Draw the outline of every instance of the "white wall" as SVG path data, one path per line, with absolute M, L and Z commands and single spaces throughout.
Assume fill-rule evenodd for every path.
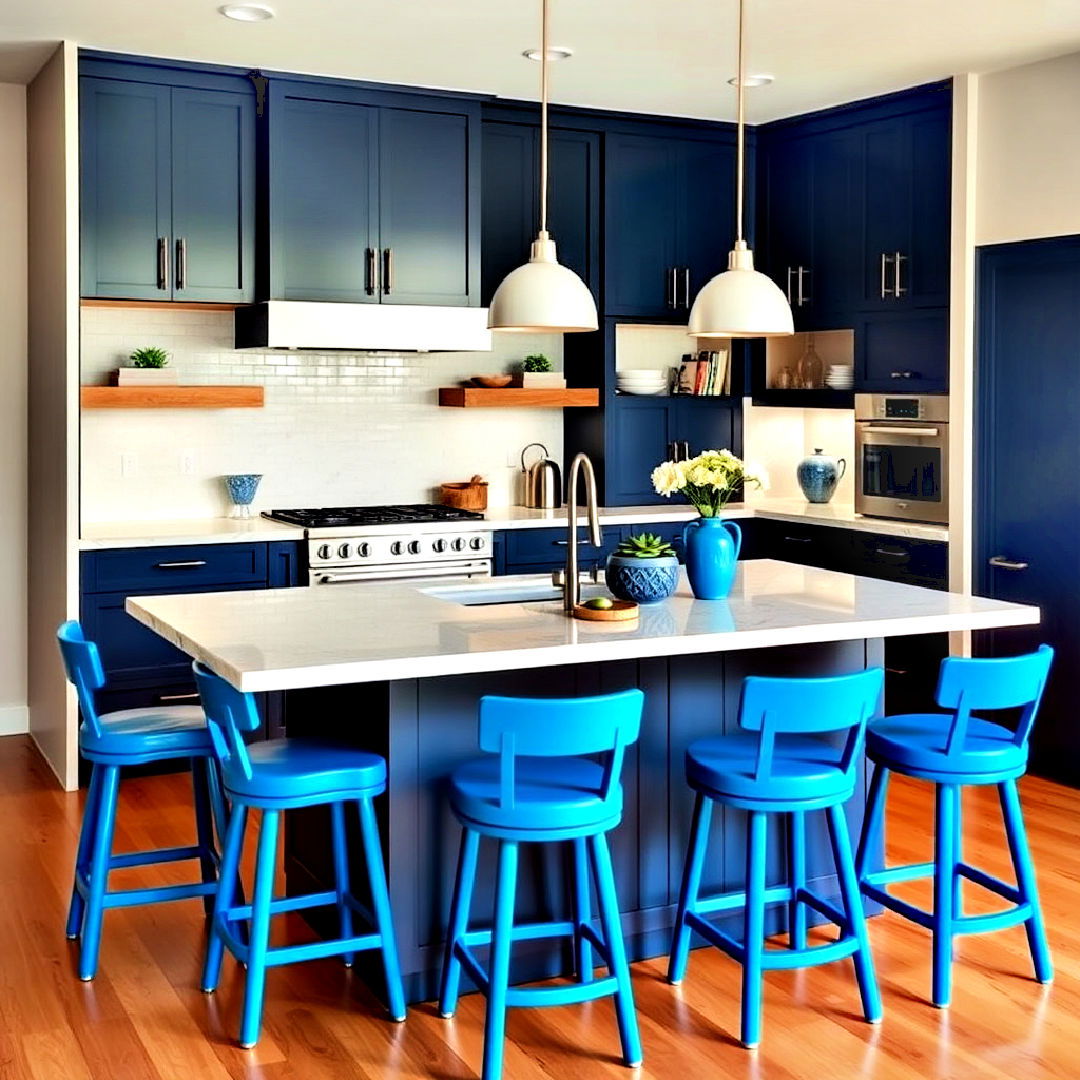
M 0 642 L 0 735 L 27 731 L 26 638 L 26 473 L 27 285 L 26 90 L 22 85 L 0 84 L 0 237 L 0 384 L 5 388 L 0 400 L 0 540 Z
M 982 76 L 979 80 L 976 210 L 976 243 L 980 245 L 1041 237 L 1080 233 L 1080 52 L 1074 54 Z
M 431 501 L 441 482 L 463 481 L 478 473 L 488 479 L 491 506 L 512 503 L 513 462 L 527 442 L 542 441 L 557 460 L 562 456 L 562 411 L 558 409 L 450 409 L 437 406 L 437 389 L 476 374 L 499 372 L 528 353 L 544 352 L 558 369 L 563 365 L 561 335 L 495 335 L 493 353 L 368 355 L 233 351 L 233 315 L 227 312 L 87 307 L 82 310 L 81 380 L 85 384 L 103 384 L 136 346 L 161 345 L 169 351 L 181 382 L 196 384 L 260 384 L 266 387 L 265 408 L 226 410 L 86 410 L 82 419 L 82 520 L 86 522 L 215 517 L 229 508 L 221 476 L 233 472 L 263 473 L 255 508 Z M 123 475 L 122 458 L 136 455 L 135 471 Z M 191 455 L 191 472 L 184 473 L 183 455 Z

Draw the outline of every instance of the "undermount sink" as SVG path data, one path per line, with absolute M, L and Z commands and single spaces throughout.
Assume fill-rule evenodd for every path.
M 428 596 L 465 606 L 486 606 L 502 604 L 533 602 L 554 602 L 562 600 L 562 588 L 555 586 L 547 579 L 540 580 L 489 579 L 463 584 L 437 586 L 421 590 Z M 584 583 L 580 586 L 582 600 L 605 594 L 605 589 L 601 584 Z

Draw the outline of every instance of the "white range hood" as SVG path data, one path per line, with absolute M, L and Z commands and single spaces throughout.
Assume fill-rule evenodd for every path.
M 235 348 L 240 349 L 284 349 L 368 351 L 447 351 L 460 352 L 491 351 L 492 345 L 491 333 L 487 328 L 487 308 L 287 301 L 270 301 L 239 308 L 235 311 Z

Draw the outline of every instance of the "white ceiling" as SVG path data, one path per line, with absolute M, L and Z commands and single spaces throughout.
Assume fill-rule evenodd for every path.
M 536 98 L 537 67 L 519 54 L 539 41 L 537 0 L 271 0 L 278 18 L 262 24 L 240 24 L 221 17 L 213 0 L 0 0 L 0 81 L 27 81 L 48 54 L 49 44 L 63 38 L 94 48 L 255 67 L 487 92 L 507 97 Z M 1080 50 L 1080 0 L 748 0 L 748 70 L 774 74 L 775 85 L 751 92 L 747 113 L 753 122 L 785 116 L 966 71 L 983 72 Z M 553 99 L 567 103 L 654 113 L 730 119 L 733 112 L 734 34 L 737 0 L 552 0 L 552 42 L 574 47 L 574 58 L 553 70 Z

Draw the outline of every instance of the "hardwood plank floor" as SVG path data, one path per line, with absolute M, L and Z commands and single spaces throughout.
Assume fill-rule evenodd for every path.
M 269 975 L 263 1039 L 252 1052 L 233 1044 L 242 984 L 237 966 L 227 958 L 221 989 L 211 997 L 197 991 L 204 939 L 202 908 L 195 902 L 111 911 L 107 916 L 99 976 L 85 985 L 74 976 L 74 950 L 62 934 L 83 795 L 63 794 L 26 737 L 5 737 L 0 746 L 0 1080 L 413 1080 L 464 1080 L 478 1075 L 484 1006 L 478 995 L 465 996 L 454 1021 L 442 1021 L 431 1004 L 411 1009 L 405 1025 L 392 1024 L 360 981 L 332 960 L 276 970 Z M 929 1006 L 929 935 L 889 913 L 871 921 L 871 935 L 886 1010 L 882 1026 L 863 1024 L 850 963 L 766 976 L 763 1047 L 751 1053 L 738 1046 L 739 968 L 711 948 L 693 952 L 687 979 L 678 989 L 665 984 L 663 959 L 634 965 L 634 980 L 646 1064 L 632 1073 L 620 1065 L 614 1015 L 609 1001 L 559 1009 L 510 1011 L 505 1075 L 512 1080 L 598 1080 L 635 1075 L 643 1080 L 720 1076 L 753 1080 L 976 1078 L 988 1080 L 1074 1080 L 1080 1031 L 1080 945 L 1076 938 L 1080 869 L 1080 792 L 1029 777 L 1021 786 L 1057 973 L 1052 987 L 1034 983 L 1022 929 L 959 940 L 956 950 L 954 1005 L 942 1012 Z M 190 842 L 194 837 L 186 775 L 124 781 L 116 849 Z M 896 779 L 890 799 L 888 845 L 891 862 L 929 858 L 932 803 L 926 787 Z M 965 857 L 995 873 L 1011 877 L 993 789 L 965 792 Z M 162 883 L 182 879 L 183 869 L 168 867 L 136 873 Z M 966 885 L 965 902 L 971 911 L 990 910 L 995 904 Z M 306 926 L 292 917 L 278 931 L 282 940 L 305 938 Z M 913 883 L 910 897 L 928 903 L 928 887 Z

